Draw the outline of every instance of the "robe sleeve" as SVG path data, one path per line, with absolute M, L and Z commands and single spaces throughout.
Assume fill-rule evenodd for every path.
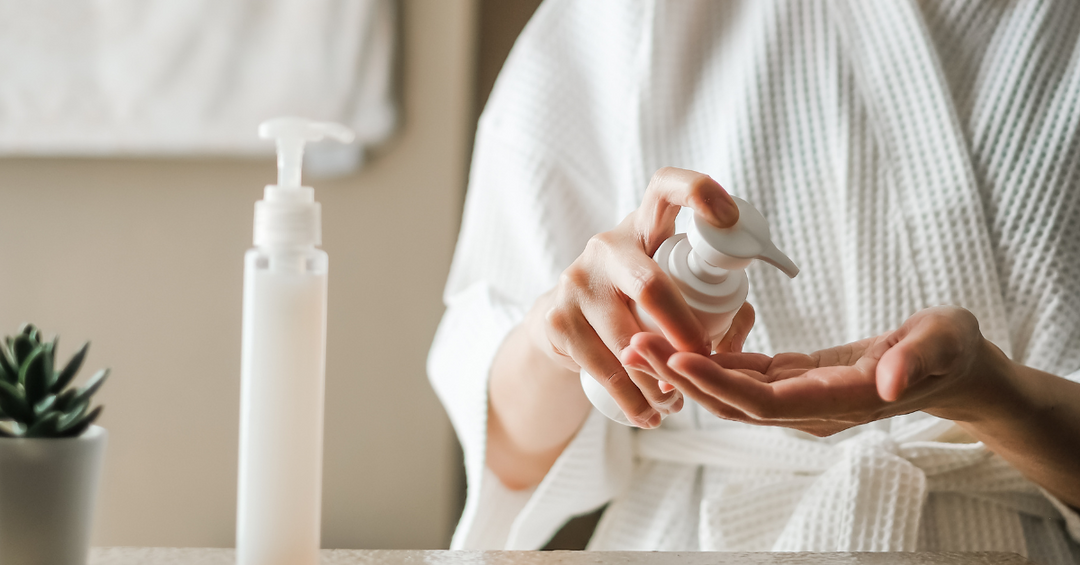
M 510 491 L 485 467 L 489 367 L 505 337 L 522 319 L 538 296 L 555 285 L 561 272 L 580 254 L 591 235 L 611 229 L 637 205 L 639 186 L 624 173 L 631 146 L 637 74 L 643 3 L 603 0 L 580 2 L 550 0 L 541 6 L 512 50 L 479 123 L 462 225 L 444 297 L 447 307 L 428 358 L 428 376 L 448 413 L 463 448 L 467 479 L 467 502 L 451 546 L 455 549 L 538 549 L 571 517 L 595 510 L 613 497 L 626 483 L 632 464 L 629 430 L 593 412 L 538 487 L 528 492 Z
M 488 372 L 495 353 L 503 338 L 520 318 L 521 309 L 500 300 L 481 282 L 453 296 L 437 334 L 429 360 L 429 374 L 440 398 L 446 407 L 464 450 L 468 493 L 465 509 L 451 545 L 451 549 L 538 549 L 571 517 L 594 510 L 610 500 L 626 483 L 631 465 L 630 429 L 615 424 L 594 410 L 540 485 L 527 491 L 511 491 L 498 480 L 485 464 Z
M 527 162 L 535 156 L 513 148 L 513 142 L 482 130 L 461 234 L 445 298 L 447 309 L 437 331 L 428 362 L 429 377 L 452 422 L 464 450 L 467 479 L 467 502 L 451 547 L 455 549 L 537 549 L 570 517 L 596 509 L 610 499 L 624 483 L 631 464 L 629 429 L 613 423 L 594 411 L 543 481 L 533 492 L 514 492 L 504 487 L 485 465 L 489 370 L 496 353 L 509 331 L 521 321 L 534 298 L 554 282 L 573 254 L 581 249 L 565 236 L 575 230 L 563 220 L 571 210 L 551 213 L 567 204 L 557 195 L 573 191 L 572 183 L 546 167 Z M 553 241 L 566 250 L 551 249 Z
M 467 502 L 451 547 L 455 549 L 538 549 L 572 516 L 592 511 L 610 499 L 624 483 L 631 464 L 629 429 L 613 423 L 594 411 L 540 485 L 530 492 L 509 491 L 487 468 L 485 462 L 489 372 L 493 359 L 506 335 L 520 322 L 536 296 L 554 284 L 562 270 L 580 252 L 589 236 L 580 224 L 596 226 L 597 206 L 581 206 L 576 197 L 591 191 L 544 163 L 541 157 L 481 125 L 461 234 L 445 297 L 447 309 L 437 332 L 428 361 L 429 378 L 449 415 L 464 450 L 467 479 Z

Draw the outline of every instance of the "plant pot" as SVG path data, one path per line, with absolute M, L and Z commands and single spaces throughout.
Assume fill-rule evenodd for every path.
M 0 565 L 86 565 L 95 499 L 101 473 L 107 436 L 106 429 L 93 425 L 77 438 L 0 438 Z

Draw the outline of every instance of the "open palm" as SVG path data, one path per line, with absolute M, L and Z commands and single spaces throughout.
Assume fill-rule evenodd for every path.
M 708 356 L 675 351 L 663 337 L 653 334 L 636 334 L 622 360 L 643 368 L 721 418 L 761 425 L 789 427 L 824 437 L 856 425 L 918 410 L 946 412 L 963 401 L 965 384 L 981 374 L 977 367 L 989 344 L 982 338 L 973 315 L 960 308 L 943 307 L 924 310 L 914 315 L 898 329 L 885 334 L 808 354 L 786 353 L 773 356 L 752 353 L 724 352 Z

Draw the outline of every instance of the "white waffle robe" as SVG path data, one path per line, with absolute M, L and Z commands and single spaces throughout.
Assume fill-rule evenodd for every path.
M 1080 518 L 951 423 L 919 413 L 864 425 L 823 440 L 787 429 L 761 428 L 719 420 L 692 403 L 654 431 L 632 430 L 593 412 L 538 488 L 509 492 L 484 465 L 489 367 L 502 339 L 596 233 L 610 229 L 638 206 L 652 172 L 667 165 L 702 171 L 763 210 L 777 242 L 803 269 L 794 281 L 764 264 L 749 268 L 757 324 L 745 345 L 747 352 L 809 352 L 890 331 L 923 307 L 953 303 L 974 312 L 985 335 L 1018 362 L 1075 380 L 1080 377 L 1080 3 L 1071 0 L 962 1 L 716 0 L 548 0 L 516 43 L 480 122 L 464 220 L 445 296 L 447 308 L 429 359 L 429 374 L 464 446 L 469 496 L 453 548 L 539 548 L 570 517 L 610 503 L 590 544 L 591 549 L 805 551 L 999 550 L 1020 552 L 1043 564 L 1080 562 Z

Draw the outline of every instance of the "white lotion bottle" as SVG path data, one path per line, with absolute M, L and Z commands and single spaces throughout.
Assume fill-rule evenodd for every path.
M 661 268 L 676 283 L 688 305 L 704 326 L 710 337 L 713 351 L 729 329 L 733 318 L 747 297 L 749 285 L 745 269 L 754 259 L 765 261 L 794 279 L 800 269 L 772 243 L 768 223 L 758 210 L 745 200 L 733 196 L 740 213 L 739 221 L 731 228 L 718 228 L 696 213 L 687 234 L 676 234 L 662 243 L 653 256 Z M 592 404 L 608 418 L 628 426 L 632 425 L 615 401 L 594 377 L 582 369 L 580 377 L 583 389 Z M 643 331 L 664 334 L 649 314 L 635 303 L 632 309 Z
M 321 243 L 321 213 L 312 188 L 300 185 L 304 143 L 328 137 L 347 143 L 353 141 L 353 133 L 343 126 L 294 118 L 278 118 L 261 123 L 259 136 L 277 141 L 278 184 L 265 187 L 264 199 L 255 203 L 254 247 L 245 254 L 237 531 L 237 565 L 315 565 L 319 563 L 327 303 L 328 254 L 316 247 Z

